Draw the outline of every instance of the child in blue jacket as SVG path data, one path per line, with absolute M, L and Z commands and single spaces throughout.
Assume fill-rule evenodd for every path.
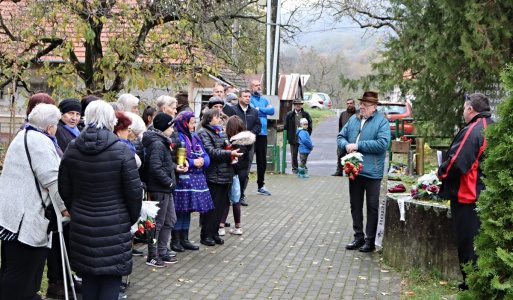
M 300 162 L 298 169 L 298 177 L 303 178 L 309 178 L 306 171 L 306 164 L 308 157 L 314 146 L 310 138 L 308 131 L 308 120 L 305 118 L 300 118 L 300 126 L 297 130 L 296 135 L 297 135 L 299 144 Z

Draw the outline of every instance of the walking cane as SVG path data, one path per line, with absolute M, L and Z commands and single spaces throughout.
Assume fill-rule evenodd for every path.
M 67 285 L 67 278 L 66 273 L 68 273 L 71 287 L 73 295 L 73 299 L 77 299 L 73 280 L 73 276 L 71 270 L 68 256 L 65 244 L 63 233 L 63 222 L 67 222 L 70 220 L 69 217 L 63 217 L 60 211 L 58 211 L 58 207 L 54 201 L 53 196 L 51 198 L 53 205 L 57 218 L 57 222 L 59 238 L 59 242 L 61 254 L 61 260 L 63 272 L 64 289 L 65 293 L 65 300 L 69 300 L 68 290 Z

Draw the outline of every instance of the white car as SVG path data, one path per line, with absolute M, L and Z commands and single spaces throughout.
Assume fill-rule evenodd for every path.
M 332 105 L 332 102 L 328 94 L 322 93 L 305 93 L 304 96 L 304 102 L 309 108 L 324 109 L 331 109 Z

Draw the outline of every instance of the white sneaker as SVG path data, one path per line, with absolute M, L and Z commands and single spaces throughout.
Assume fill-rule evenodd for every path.
M 236 228 L 234 228 L 229 230 L 230 234 L 242 235 L 243 233 L 243 229 L 240 227 Z
M 218 231 L 218 235 L 221 236 L 225 236 L 226 232 L 224 227 L 221 228 L 221 226 Z

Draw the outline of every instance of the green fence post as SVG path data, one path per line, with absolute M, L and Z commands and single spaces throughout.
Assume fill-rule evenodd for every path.
M 282 173 L 285 174 L 286 166 L 286 153 L 287 135 L 287 130 L 283 130 L 283 139 L 282 160 Z

